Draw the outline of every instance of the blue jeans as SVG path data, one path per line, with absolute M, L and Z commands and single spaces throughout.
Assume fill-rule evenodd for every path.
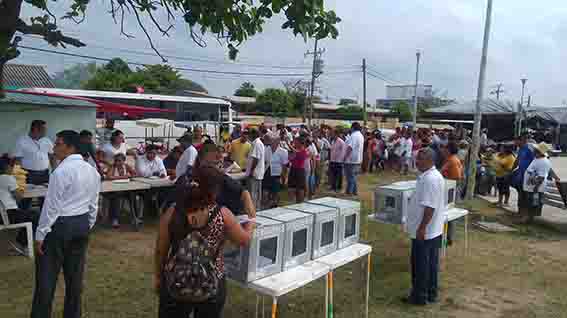
M 439 261 L 439 251 L 441 246 L 442 236 L 438 236 L 438 237 L 428 240 L 423 241 L 414 239 L 412 241 L 411 257 L 412 275 L 412 291 L 410 297 L 413 301 L 420 303 L 431 302 L 435 302 L 438 297 L 438 283 Z
M 356 195 L 358 194 L 357 190 L 357 177 L 359 173 L 361 164 L 350 164 L 345 163 L 344 166 L 345 175 L 347 183 L 346 190 L 346 194 L 351 194 Z

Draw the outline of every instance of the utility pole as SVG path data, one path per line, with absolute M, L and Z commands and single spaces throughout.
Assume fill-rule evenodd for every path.
M 496 95 L 497 99 L 498 101 L 500 97 L 500 95 L 505 91 L 502 89 L 503 85 L 502 83 L 498 83 L 500 84 L 496 85 L 496 89 L 490 92 L 491 95 Z
M 318 49 L 318 40 L 316 37 L 314 47 L 314 52 L 307 52 L 304 56 L 313 55 L 312 76 L 310 88 L 310 94 L 309 101 L 310 107 L 308 121 L 308 125 L 311 129 L 312 119 L 313 121 L 314 106 L 313 99 L 315 87 L 315 81 L 321 74 L 322 70 L 318 68 L 317 64 L 320 57 L 325 51 L 324 49 L 322 50 Z
M 367 117 L 366 89 L 367 88 L 366 83 L 366 60 L 364 57 L 362 61 L 363 79 L 363 117 L 364 127 L 366 127 L 367 123 Z
M 477 159 L 480 146 L 480 134 L 482 118 L 481 107 L 481 103 L 484 96 L 484 91 L 486 72 L 487 56 L 490 33 L 492 10 L 492 0 L 488 0 L 483 42 L 483 46 L 480 67 L 476 101 L 476 109 L 474 118 L 473 137 L 472 147 L 469 150 L 469 172 L 468 176 L 466 197 L 467 201 L 471 201 L 474 195 L 476 173 Z
M 416 53 L 416 69 L 415 84 L 414 91 L 413 112 L 413 129 L 417 131 L 417 121 L 418 101 L 418 91 L 419 71 L 419 66 L 421 53 L 418 50 Z
M 525 89 L 525 87 L 527 80 L 526 78 L 522 78 L 521 81 L 522 85 L 522 89 L 520 102 L 518 110 L 517 129 L 517 136 L 521 135 L 522 131 L 523 110 L 523 104 Z

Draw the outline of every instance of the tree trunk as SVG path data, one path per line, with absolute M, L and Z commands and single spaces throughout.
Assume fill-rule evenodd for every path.
M 16 31 L 16 27 L 21 11 L 22 0 L 4 0 L 0 2 L 0 98 L 3 97 L 3 75 L 4 65 L 11 59 L 8 55 L 12 39 Z

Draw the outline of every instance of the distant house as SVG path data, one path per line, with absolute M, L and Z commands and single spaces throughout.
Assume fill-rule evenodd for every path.
M 12 64 L 6 64 L 1 78 L 4 89 L 9 90 L 13 90 L 25 88 L 43 87 L 50 88 L 54 88 L 55 85 L 43 66 L 34 65 Z

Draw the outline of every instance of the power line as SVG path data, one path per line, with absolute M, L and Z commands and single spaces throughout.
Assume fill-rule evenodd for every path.
M 378 71 L 372 66 L 367 66 L 368 70 L 373 73 L 374 73 L 375 77 L 377 77 L 383 80 L 392 84 L 402 84 L 401 82 L 394 80 L 390 78 L 386 75 Z
M 241 66 L 259 68 L 284 69 L 288 69 L 290 70 L 295 69 L 299 70 L 300 69 L 306 70 L 307 69 L 311 69 L 311 66 L 287 66 L 275 65 L 252 63 L 233 62 L 229 62 L 221 60 L 216 60 L 203 58 L 191 57 L 186 57 L 171 55 L 162 54 L 163 57 L 170 59 L 180 60 L 212 64 L 220 64 L 224 65 Z M 108 50 L 113 50 L 135 55 L 149 56 L 156 57 L 155 53 L 145 52 L 137 50 L 118 48 L 114 48 L 93 44 L 89 44 L 89 48 L 90 47 L 98 48 Z M 351 68 L 355 68 L 359 66 L 354 65 L 345 65 L 341 66 L 337 65 L 335 66 L 326 66 L 327 68 L 342 69 Z M 35 39 L 39 39 L 39 37 L 28 35 L 28 37 Z
M 388 79 L 374 73 L 370 71 L 367 71 L 367 74 L 372 77 L 393 85 L 400 84 L 396 82 L 394 82 Z
M 170 66 L 173 68 L 181 71 L 196 72 L 200 73 L 223 74 L 235 75 L 252 76 L 265 76 L 276 77 L 280 76 L 285 77 L 295 77 L 300 76 L 302 77 L 309 76 L 309 74 L 291 73 L 288 74 L 284 73 L 267 73 L 245 72 L 221 71 L 216 70 L 198 69 L 180 67 L 174 66 Z M 108 62 L 113 59 L 107 58 L 78 54 L 38 48 L 23 46 L 20 45 L 19 48 L 47 53 L 57 54 L 62 55 L 82 58 L 103 61 Z M 152 65 L 149 64 L 134 62 L 125 61 L 127 64 L 146 67 Z

